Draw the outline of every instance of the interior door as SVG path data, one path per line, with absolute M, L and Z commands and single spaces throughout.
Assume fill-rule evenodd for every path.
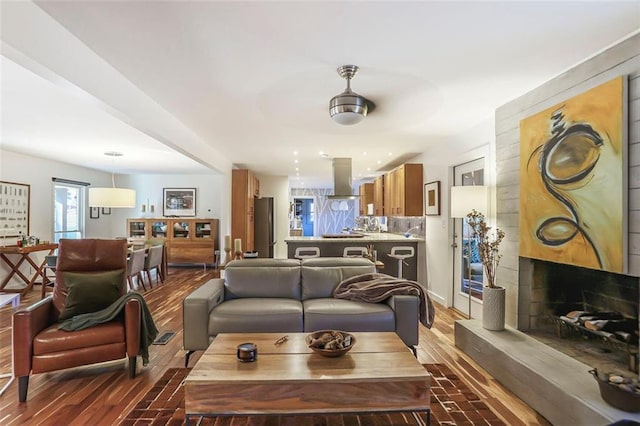
M 314 219 L 313 208 L 314 204 L 312 199 L 303 199 L 302 202 L 301 216 L 302 220 L 302 232 L 303 236 L 313 236 L 314 224 Z
M 481 318 L 481 305 L 483 285 L 483 270 L 479 261 L 479 255 L 475 246 L 469 236 L 469 228 L 465 219 L 454 219 L 454 243 L 453 300 L 454 308 L 475 318 Z M 484 185 L 484 158 L 454 166 L 454 186 Z

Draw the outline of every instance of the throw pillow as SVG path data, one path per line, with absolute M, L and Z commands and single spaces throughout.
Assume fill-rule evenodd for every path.
M 124 274 L 124 270 L 114 270 L 105 272 L 93 273 L 78 273 L 68 272 L 64 273 L 64 279 L 67 290 L 67 295 L 64 308 L 60 314 L 59 321 L 63 321 L 76 315 L 86 313 L 98 311 L 109 306 L 119 298 L 119 290 L 122 284 Z

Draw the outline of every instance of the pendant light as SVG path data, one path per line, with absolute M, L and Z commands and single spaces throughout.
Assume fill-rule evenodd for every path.
M 132 189 L 120 188 L 115 187 L 114 167 L 113 165 L 115 158 L 123 155 L 122 153 L 116 152 L 107 152 L 103 154 L 112 157 L 112 187 L 103 187 L 89 188 L 89 206 L 92 207 L 119 208 L 134 208 L 136 205 L 136 191 Z

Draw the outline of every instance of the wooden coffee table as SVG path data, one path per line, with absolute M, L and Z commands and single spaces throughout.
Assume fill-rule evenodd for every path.
M 304 338 L 309 333 L 287 333 L 289 339 L 279 346 L 273 343 L 285 333 L 219 334 L 192 369 L 185 381 L 185 407 L 187 424 L 191 416 L 212 416 L 331 413 L 362 413 L 404 411 L 426 411 L 426 421 L 430 423 L 429 389 L 431 376 L 417 360 L 394 332 L 354 332 L 357 342 L 350 352 L 338 358 L 326 358 L 315 353 L 305 345 Z M 258 356 L 256 362 L 244 363 L 236 359 L 236 346 L 247 341 L 258 346 Z

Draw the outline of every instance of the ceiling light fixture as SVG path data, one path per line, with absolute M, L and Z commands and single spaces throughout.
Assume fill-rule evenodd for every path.
M 338 74 L 347 80 L 347 86 L 344 92 L 333 97 L 330 102 L 330 117 L 337 123 L 343 125 L 353 125 L 361 122 L 367 114 L 371 112 L 375 108 L 375 104 L 364 97 L 350 90 L 350 80 L 357 74 L 359 67 L 354 65 L 344 65 L 337 68 Z
M 115 188 L 114 167 L 114 159 L 123 155 L 122 153 L 116 152 L 107 152 L 103 154 L 112 157 L 112 187 L 103 187 L 89 188 L 89 206 L 94 207 L 117 208 L 132 208 L 136 207 L 136 191 L 132 189 L 120 188 Z

